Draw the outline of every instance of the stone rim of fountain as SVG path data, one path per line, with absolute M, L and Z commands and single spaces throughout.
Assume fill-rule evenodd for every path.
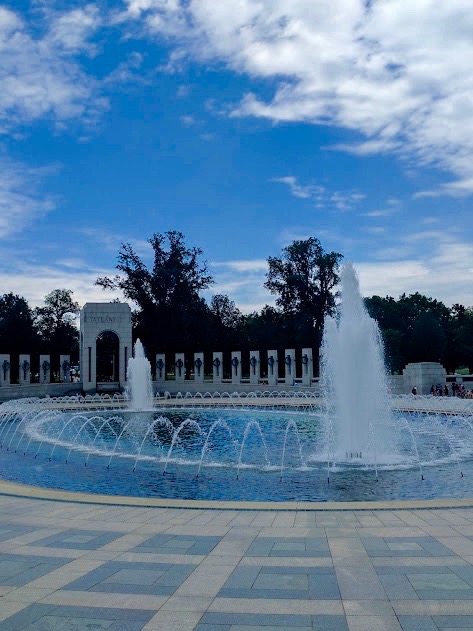
M 4 480 L 0 478 L 0 495 L 39 500 L 76 503 L 83 504 L 104 504 L 112 506 L 123 506 L 136 507 L 214 510 L 283 511 L 303 511 L 308 512 L 319 511 L 348 511 L 357 510 L 370 511 L 422 509 L 473 508 L 473 498 L 449 499 L 407 500 L 335 502 L 274 502 L 211 500 L 195 500 L 165 499 L 95 494 L 44 488 Z

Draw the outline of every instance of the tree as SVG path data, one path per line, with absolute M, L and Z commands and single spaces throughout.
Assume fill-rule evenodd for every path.
M 413 362 L 420 362 L 431 361 L 444 363 L 447 339 L 445 332 L 440 322 L 430 313 L 422 313 L 415 322 L 413 327 L 409 352 L 409 360 Z
M 74 323 L 79 314 L 79 304 L 73 300 L 73 294 L 72 290 L 62 289 L 56 289 L 45 296 L 43 307 L 37 307 L 34 311 L 34 319 L 42 340 L 44 350 L 50 354 L 69 353 L 76 353 L 78 349 L 79 332 Z
M 462 366 L 468 366 L 470 374 L 473 373 L 473 307 L 467 308 L 455 304 L 452 309 L 454 317 L 453 345 L 457 352 L 455 368 Z
M 1 352 L 13 354 L 17 355 L 21 353 L 30 353 L 37 349 L 38 337 L 33 318 L 33 314 L 25 298 L 21 297 L 10 292 L 0 297 L 0 346 Z
M 153 250 L 153 266 L 148 268 L 130 244 L 122 244 L 119 253 L 117 267 L 120 273 L 112 278 L 106 277 L 98 278 L 96 284 L 104 289 L 119 290 L 138 307 L 133 316 L 135 332 L 149 349 L 175 351 L 179 349 L 189 351 L 193 343 L 194 349 L 209 340 L 208 321 L 208 308 L 200 293 L 214 282 L 205 261 L 201 261 L 202 249 L 186 246 L 184 235 L 177 231 L 170 231 L 163 234 L 156 233 L 148 240 Z
M 241 347 L 242 341 L 242 330 L 244 322 L 244 317 L 233 301 L 227 295 L 217 294 L 211 299 L 209 308 L 213 326 L 213 331 L 212 338 L 214 345 L 223 351 L 233 350 L 229 347 Z
M 338 274 L 339 265 L 342 255 L 336 252 L 325 252 L 318 239 L 311 237 L 305 240 L 297 240 L 282 250 L 282 257 L 268 257 L 269 269 L 265 286 L 272 294 L 277 296 L 276 304 L 283 312 L 293 333 L 294 341 L 306 343 L 315 336 L 314 343 L 319 344 L 324 321 L 326 315 L 333 313 L 335 305 L 335 294 L 333 290 L 339 279 Z
M 376 295 L 369 298 L 365 298 L 364 302 L 370 316 L 377 321 L 382 330 L 404 330 L 405 326 L 400 313 L 399 303 L 393 297 L 387 296 L 384 298 Z

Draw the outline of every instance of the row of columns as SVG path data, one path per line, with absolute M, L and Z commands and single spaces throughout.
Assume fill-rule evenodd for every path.
M 27 385 L 31 383 L 31 356 L 28 354 L 19 354 L 19 385 Z M 0 354 L 0 386 L 11 386 L 11 359 L 10 354 Z M 39 383 L 43 384 L 47 384 L 51 383 L 51 366 L 50 355 L 40 355 L 39 360 Z M 71 366 L 70 355 L 60 355 L 60 380 L 63 382 L 71 382 Z
M 269 350 L 267 354 L 267 361 L 264 367 L 267 375 L 265 379 L 269 385 L 278 385 L 278 350 Z M 310 387 L 313 377 L 313 353 L 311 348 L 304 348 L 301 355 L 302 369 L 302 385 Z M 284 362 L 285 374 L 284 381 L 286 385 L 293 385 L 296 377 L 296 354 L 295 349 L 286 349 L 284 355 Z M 262 364 L 259 351 L 250 351 L 249 355 L 250 373 L 250 384 L 258 385 L 261 380 Z M 240 351 L 233 351 L 231 355 L 231 382 L 236 385 L 242 382 L 242 355 Z M 223 383 L 223 352 L 214 352 L 212 365 L 213 369 L 213 384 Z M 204 383 L 204 353 L 198 351 L 194 356 L 194 383 Z M 176 353 L 174 363 L 175 381 L 179 383 L 185 382 L 185 358 L 184 353 Z M 156 381 L 166 381 L 166 358 L 164 353 L 158 353 L 156 357 Z

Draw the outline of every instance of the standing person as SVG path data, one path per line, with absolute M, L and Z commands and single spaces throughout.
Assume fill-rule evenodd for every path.
M 449 396 L 449 389 L 447 384 L 445 384 L 444 389 L 444 396 Z
M 430 390 L 430 394 L 433 396 L 435 396 L 435 387 L 436 386 L 432 385 Z
M 413 386 L 412 391 L 411 391 L 413 395 L 417 395 L 417 390 L 416 386 Z

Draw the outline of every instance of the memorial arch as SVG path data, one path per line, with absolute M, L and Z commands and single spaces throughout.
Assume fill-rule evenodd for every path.
M 97 370 L 97 347 L 101 346 L 105 338 L 112 340 L 110 344 L 111 360 L 111 375 L 113 380 L 109 381 L 111 387 L 124 388 L 128 377 L 126 373 L 128 360 L 132 355 L 132 337 L 131 310 L 128 304 L 120 303 L 86 303 L 80 311 L 80 356 L 81 380 L 85 392 L 94 392 L 97 388 L 98 378 L 103 377 Z M 117 343 L 112 343 L 115 338 Z

